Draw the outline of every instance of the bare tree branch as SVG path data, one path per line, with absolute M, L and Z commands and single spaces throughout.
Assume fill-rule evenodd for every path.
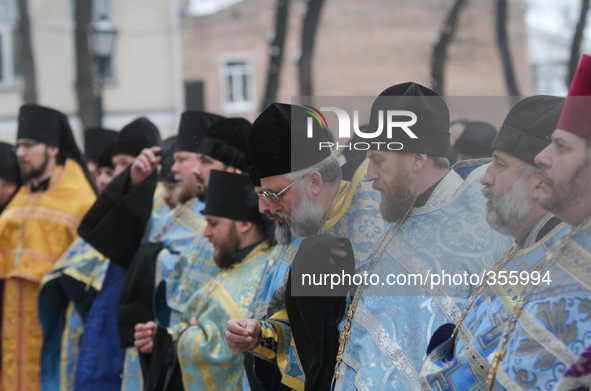
M 590 2 L 589 0 L 581 0 L 581 10 L 578 22 L 576 26 L 571 45 L 570 59 L 568 65 L 568 70 L 565 82 L 569 89 L 575 74 L 578 65 L 581 54 L 581 44 L 583 37 L 586 24 L 587 15 L 589 10 Z
M 308 0 L 307 7 L 307 11 L 303 21 L 302 32 L 301 55 L 299 62 L 299 73 L 300 95 L 303 96 L 309 96 L 313 95 L 312 75 L 312 60 L 316 34 L 319 21 L 324 0 Z
M 265 93 L 261 107 L 261 112 L 269 105 L 276 100 L 277 92 L 279 88 L 280 75 L 282 64 L 285 40 L 287 33 L 287 26 L 289 11 L 290 0 L 276 0 L 276 7 L 274 37 L 270 43 L 269 50 L 269 62 L 267 74 L 267 79 Z
M 497 42 L 499 49 L 501 59 L 504 69 L 505 79 L 509 96 L 520 96 L 514 74 L 512 62 L 507 35 L 506 26 L 508 17 L 507 4 L 507 0 L 496 0 L 496 28 Z
M 17 29 L 21 41 L 22 71 L 25 82 L 25 87 L 23 97 L 25 103 L 31 103 L 33 104 L 37 102 L 36 83 L 36 79 L 32 46 L 30 24 L 28 10 L 28 0 L 18 0 L 19 12 L 19 21 Z
M 440 33 L 439 38 L 433 48 L 431 64 L 431 83 L 432 89 L 441 95 L 444 95 L 444 66 L 447 59 L 447 49 L 453 38 L 456 28 L 460 13 L 468 0 L 456 0 L 449 11 Z

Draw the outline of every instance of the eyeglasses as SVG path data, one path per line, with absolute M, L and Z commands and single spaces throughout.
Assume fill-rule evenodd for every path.
M 279 204 L 281 203 L 280 196 L 297 183 L 306 177 L 308 175 L 305 175 L 293 182 L 288 186 L 282 190 L 278 193 L 269 192 L 265 190 L 263 190 L 260 194 L 259 192 L 259 197 L 264 197 L 267 201 L 270 199 Z

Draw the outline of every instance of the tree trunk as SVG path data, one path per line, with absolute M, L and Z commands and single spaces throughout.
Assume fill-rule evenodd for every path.
M 579 18 L 573 37 L 571 47 L 570 60 L 568 64 L 568 70 L 566 80 L 567 88 L 570 88 L 575 73 L 578 65 L 581 54 L 581 44 L 583 37 L 586 23 L 587 15 L 589 10 L 590 0 L 582 0 L 581 5 L 581 10 Z
M 76 22 L 75 33 L 76 65 L 77 78 L 76 79 L 76 87 L 79 115 L 84 128 L 95 127 L 101 126 L 101 120 L 98 108 L 97 96 L 95 95 L 94 82 L 94 72 L 92 61 L 90 54 L 88 36 L 89 27 L 92 22 L 92 4 L 91 0 L 74 0 Z
M 466 3 L 466 0 L 456 0 L 450 9 L 440 33 L 439 39 L 434 46 L 433 49 L 431 65 L 431 79 L 432 89 L 441 95 L 444 95 L 444 66 L 447 59 L 447 49 L 453 38 L 459 17 L 460 12 Z
M 312 59 L 316 33 L 324 0 L 308 0 L 307 7 L 307 11 L 303 21 L 302 32 L 301 55 L 299 61 L 299 73 L 300 95 L 303 96 L 313 96 L 312 73 Z
M 504 69 L 505 79 L 509 96 L 520 96 L 514 74 L 512 62 L 507 36 L 506 26 L 508 17 L 507 4 L 507 0 L 497 0 L 496 3 L 497 8 L 496 11 L 496 28 L 497 42 L 499 49 L 501 59 Z
M 23 77 L 24 75 L 25 87 L 23 97 L 24 103 L 34 104 L 37 102 L 36 81 L 32 45 L 28 7 L 28 0 L 18 0 L 19 14 L 19 21 L 17 29 L 21 41 L 22 71 Z
M 261 112 L 269 105 L 276 100 L 277 92 L 279 88 L 280 74 L 282 65 L 285 39 L 286 38 L 289 9 L 290 0 L 276 0 L 275 26 L 274 35 L 269 47 L 269 61 L 265 93 L 261 107 Z

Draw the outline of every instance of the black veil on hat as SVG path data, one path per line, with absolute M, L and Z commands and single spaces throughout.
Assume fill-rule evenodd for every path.
M 30 139 L 38 141 L 50 146 L 59 147 L 58 163 L 63 164 L 67 158 L 76 162 L 82 169 L 91 187 L 95 189 L 93 181 L 87 168 L 85 160 L 82 153 L 76 144 L 73 134 L 66 115 L 56 110 L 41 106 L 30 104 L 26 104 L 20 107 L 18 123 L 17 139 Z
M 112 153 L 114 145 L 114 142 L 111 142 L 106 145 L 105 145 L 101 154 L 96 160 L 97 164 L 97 169 L 100 168 L 106 167 L 110 168 L 114 168 L 113 164 L 112 163 L 112 158 L 113 154 Z
M 231 219 L 239 221 L 245 221 L 263 225 L 263 218 L 258 209 L 258 197 L 255 192 L 249 176 L 244 174 L 239 174 L 216 170 L 211 170 L 209 185 L 207 190 L 206 205 L 201 214 Z
M 497 149 L 510 154 L 530 164 L 535 166 L 534 159 L 537 154 L 550 144 L 550 138 L 558 123 L 566 99 L 553 96 L 538 95 L 526 98 L 517 103 L 508 113 L 492 145 L 493 149 Z
M 190 110 L 182 113 L 179 126 L 176 146 L 174 152 L 190 152 L 197 153 L 200 144 L 208 128 L 216 122 L 225 117 L 201 111 L 194 111 Z
M 431 156 L 448 157 L 450 147 L 449 124 L 450 117 L 448 107 L 442 98 L 434 91 L 417 83 L 407 82 L 387 88 L 377 97 L 372 106 L 370 114 L 370 120 L 367 131 L 371 133 L 377 131 L 379 124 L 379 111 L 382 111 L 383 128 L 380 136 L 370 139 L 370 149 L 388 150 L 385 145 L 392 142 L 399 142 L 404 145 L 400 152 L 426 154 Z M 388 110 L 397 110 L 413 112 L 417 118 L 416 124 L 408 127 L 418 138 L 413 139 L 401 128 L 397 127 L 392 130 L 392 139 L 387 138 L 387 121 L 385 117 Z M 406 122 L 411 119 L 407 116 L 401 116 L 399 122 Z M 385 144 L 377 144 L 378 141 Z
M 116 131 L 102 128 L 89 128 L 84 130 L 84 150 L 87 161 L 97 161 L 107 145 L 112 144 L 116 139 L 118 134 Z
M 246 172 L 247 167 L 245 154 L 248 135 L 251 126 L 250 122 L 243 118 L 228 118 L 221 119 L 210 126 L 203 137 L 199 146 L 197 152 L 203 154 L 220 161 L 224 164 L 241 170 Z
M 248 149 L 252 158 L 254 169 L 259 178 L 285 174 L 308 168 L 330 156 L 331 152 L 329 148 L 319 148 L 319 143 L 327 141 L 325 132 L 320 131 L 318 121 L 313 121 L 313 128 L 312 137 L 308 138 L 307 125 L 308 111 L 300 106 L 277 103 L 272 103 L 259 116 L 252 125 L 248 135 Z
M 0 142 L 0 178 L 8 182 L 16 183 L 20 187 L 22 184 L 22 180 L 20 174 L 20 169 L 17 158 L 12 145 L 4 142 Z
M 174 174 L 171 170 L 174 163 L 173 155 L 177 140 L 177 136 L 173 136 L 166 139 L 163 143 L 160 165 L 161 165 L 159 176 L 159 181 L 170 183 L 176 183 L 177 181 Z
M 491 157 L 493 151 L 492 144 L 497 134 L 495 127 L 489 123 L 474 121 L 467 124 L 464 130 L 456 142 L 454 147 L 457 152 L 477 158 L 487 158 Z
M 123 154 L 134 156 L 138 156 L 143 149 L 161 145 L 161 138 L 158 129 L 151 121 L 144 117 L 140 117 L 122 128 L 113 147 L 112 156 Z

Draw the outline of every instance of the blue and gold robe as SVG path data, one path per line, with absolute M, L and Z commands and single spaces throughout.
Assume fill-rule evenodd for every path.
M 510 315 L 516 304 L 522 297 L 524 286 L 520 284 L 512 285 L 508 284 L 502 285 L 497 282 L 493 285 L 486 285 L 481 293 L 475 299 L 458 329 L 457 338 L 449 340 L 434 350 L 426 359 L 421 370 L 420 377 L 421 389 L 426 390 L 450 391 L 459 390 L 484 390 L 491 367 L 487 359 L 497 348 Z M 518 274 L 523 271 L 529 272 L 534 266 L 568 229 L 565 223 L 560 224 L 536 242 L 539 232 L 553 216 L 548 212 L 537 224 L 525 240 L 522 247 L 502 270 L 509 272 L 514 271 Z
M 382 248 L 374 250 L 379 258 L 372 274 L 379 276 L 381 283 L 366 286 L 353 315 L 350 331 L 350 339 L 345 348 L 342 362 L 338 365 L 339 377 L 334 380 L 334 390 L 419 390 L 419 371 L 426 352 L 429 339 L 435 330 L 444 323 L 457 322 L 462 304 L 476 287 L 468 285 L 446 286 L 431 285 L 430 275 L 446 273 L 450 275 L 479 274 L 485 269 L 491 269 L 493 265 L 510 246 L 512 239 L 493 231 L 486 222 L 485 200 L 481 193 L 480 179 L 488 166 L 481 166 L 473 170 L 465 179 L 452 169 L 437 185 L 425 205 L 414 208 L 396 233 L 397 223 L 392 227 L 385 240 L 385 252 Z M 407 285 L 390 285 L 385 282 L 389 274 L 407 276 Z M 357 273 L 363 273 L 367 268 L 363 264 L 358 266 Z M 345 316 L 338 329 L 342 331 L 345 324 Z M 417 282 L 412 283 L 412 274 Z
M 591 218 L 579 225 L 572 227 L 541 261 L 536 267 L 544 275 L 548 272 L 549 281 L 538 284 L 531 290 L 525 293 L 530 298 L 519 318 L 505 348 L 506 352 L 496 374 L 495 389 L 521 390 L 588 389 L 590 383 L 570 384 L 574 379 L 562 379 L 565 372 L 581 359 L 585 353 L 585 349 L 591 345 Z M 492 362 L 493 356 L 488 356 L 487 361 Z
M 80 237 L 77 237 L 72 244 L 56 263 L 52 269 L 43 277 L 39 295 L 39 317 L 44 336 L 43 346 L 41 358 L 41 386 L 44 391 L 51 390 L 65 391 L 74 389 L 74 376 L 76 369 L 78 357 L 78 345 L 84 329 L 84 321 L 94 297 L 101 289 L 109 262 L 105 257 Z
M 147 242 L 161 242 L 163 246 L 156 259 L 156 265 L 155 288 L 164 280 L 168 278 L 181 254 L 188 250 L 196 238 L 201 237 L 205 228 L 206 222 L 200 212 L 203 208 L 203 204 L 196 197 L 184 204 L 179 204 L 174 210 L 160 210 L 156 207 L 151 217 L 147 235 Z M 128 347 L 125 352 L 125 361 L 124 361 L 122 390 L 134 391 L 143 389 L 143 380 L 137 347 Z
M 328 216 L 319 233 L 348 238 L 353 244 L 356 264 L 360 264 L 367 259 L 376 245 L 378 240 L 385 231 L 385 223 L 379 212 L 380 195 L 366 178 L 368 162 L 366 159 L 357 170 L 351 182 L 342 181 Z M 303 390 L 305 377 L 292 336 L 290 325 L 285 306 L 285 291 L 287 280 L 287 274 L 275 291 L 268 307 L 268 313 L 273 314 L 266 320 L 260 321 L 261 331 L 261 343 L 251 351 L 260 358 L 276 362 L 283 376 L 282 383 L 296 390 Z
M 186 309 L 180 320 L 180 324 L 188 325 L 192 317 L 197 318 L 197 325 L 188 327 L 180 333 L 177 343 L 176 351 L 182 374 L 185 391 L 206 390 L 240 390 L 244 370 L 241 354 L 233 352 L 227 345 L 224 334 L 225 327 L 227 320 L 244 318 L 252 312 L 252 305 L 256 294 L 260 292 L 261 280 L 273 248 L 269 241 L 265 241 L 258 245 L 240 262 L 227 269 L 220 269 L 213 278 L 193 295 L 186 303 Z

